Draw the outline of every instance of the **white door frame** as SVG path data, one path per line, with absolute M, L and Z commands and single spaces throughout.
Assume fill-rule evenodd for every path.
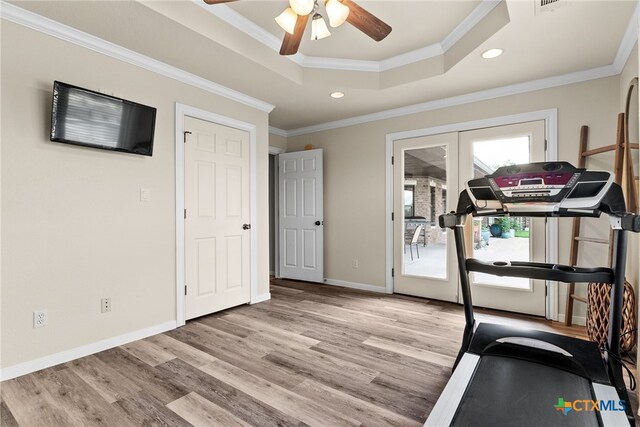
M 451 132 L 458 132 L 511 124 L 541 120 L 545 120 L 545 127 L 547 143 L 545 155 L 547 161 L 557 160 L 557 140 L 558 136 L 557 121 L 558 109 L 550 109 L 464 122 L 444 125 L 433 127 L 390 133 L 386 135 L 386 271 L 385 292 L 393 293 L 393 279 L 392 275 L 393 261 L 393 224 L 391 219 L 393 210 L 393 170 L 392 159 L 394 142 L 398 140 L 432 135 Z M 546 263 L 558 263 L 558 223 L 556 218 L 549 218 L 547 226 Z M 547 281 L 547 287 L 548 291 L 546 299 L 546 318 L 558 321 L 558 282 Z
M 184 162 L 185 158 L 184 149 L 184 117 L 187 116 L 249 132 L 250 182 L 250 221 L 251 225 L 250 236 L 251 240 L 250 257 L 250 304 L 256 303 L 257 293 L 257 196 L 256 188 L 257 178 L 256 168 L 257 162 L 256 156 L 257 128 L 255 124 L 248 123 L 176 102 L 175 111 L 175 150 L 176 226 L 176 322 L 178 327 L 185 325 L 185 297 L 184 293 L 185 279 L 185 233 L 184 214 L 185 180 L 184 175 L 185 171 Z
M 274 274 L 275 278 L 280 278 L 279 259 L 279 247 L 280 243 L 279 238 L 279 186 L 277 180 L 279 173 L 279 168 L 278 155 L 284 153 L 285 149 L 273 146 L 269 146 L 269 155 L 275 155 L 275 160 L 273 163 L 274 185 L 273 204 L 274 202 L 274 222 L 273 222 L 275 230 L 274 239 L 274 254 L 272 254 L 274 258 Z

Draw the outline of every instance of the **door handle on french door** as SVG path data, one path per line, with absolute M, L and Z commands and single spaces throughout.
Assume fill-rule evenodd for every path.
M 244 229 L 242 230 L 246 230 L 251 229 L 251 225 L 249 224 L 243 224 L 242 228 Z

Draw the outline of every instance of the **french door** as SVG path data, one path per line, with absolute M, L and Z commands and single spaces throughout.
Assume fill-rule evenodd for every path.
M 442 230 L 438 225 L 438 215 L 455 208 L 458 197 L 458 133 L 451 133 L 400 140 L 394 143 L 394 246 L 394 292 L 455 302 L 458 300 L 458 280 L 455 247 L 451 231 Z M 420 227 L 417 239 L 413 244 L 413 236 Z
M 461 183 L 493 172 L 500 166 L 544 161 L 545 121 L 537 121 L 462 132 L 460 134 L 461 155 L 459 160 Z M 546 254 L 546 226 L 544 218 L 493 218 L 489 217 L 475 218 L 469 217 L 465 227 L 467 256 L 483 260 L 545 262 Z M 545 316 L 545 281 L 523 278 L 501 277 L 478 273 L 472 273 L 470 278 L 474 305 L 541 316 Z
M 503 165 L 544 161 L 545 131 L 544 120 L 461 132 L 456 132 L 394 141 L 394 292 L 448 301 L 461 302 L 455 244 L 450 230 L 442 230 L 436 222 L 439 215 L 456 209 L 459 194 L 468 180 L 491 173 Z M 546 232 L 544 219 L 489 218 L 468 218 L 465 227 L 466 256 L 485 260 L 524 261 L 545 262 Z M 541 316 L 545 315 L 545 285 L 543 281 L 484 275 L 473 273 L 471 277 L 473 305 Z M 421 230 L 414 244 L 412 232 L 420 225 L 424 226 L 425 234 Z M 499 225 L 500 233 L 491 233 Z

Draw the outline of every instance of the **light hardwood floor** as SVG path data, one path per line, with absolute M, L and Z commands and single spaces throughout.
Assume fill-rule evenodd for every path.
M 460 306 L 404 296 L 367 293 L 328 286 L 273 279 L 270 301 L 251 306 L 243 306 L 191 321 L 181 328 L 2 383 L 1 426 L 176 426 L 199 425 L 243 426 L 300 425 L 340 426 L 362 425 L 381 426 L 418 426 L 423 423 L 446 383 L 459 346 L 465 319 Z M 483 311 L 478 314 L 479 320 L 518 324 L 580 336 L 582 330 L 524 316 L 508 316 L 502 313 Z

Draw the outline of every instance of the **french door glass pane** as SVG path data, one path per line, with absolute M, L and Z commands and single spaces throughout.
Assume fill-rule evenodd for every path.
M 473 218 L 473 245 L 472 250 L 474 258 L 485 261 L 530 261 L 531 256 L 530 245 L 530 234 L 532 230 L 530 218 L 492 217 Z M 514 138 L 479 141 L 473 142 L 474 170 L 474 178 L 478 178 L 491 173 L 501 166 L 528 163 L 530 159 L 530 141 L 528 136 Z M 471 283 L 520 289 L 530 289 L 530 280 L 525 278 L 501 277 L 480 273 L 473 273 Z
M 438 216 L 446 211 L 446 200 L 447 182 L 446 159 L 447 152 L 446 145 L 404 150 L 404 181 L 403 185 L 405 189 L 412 187 L 412 210 L 406 210 L 409 198 L 405 197 L 404 226 L 404 239 L 403 274 L 407 275 L 446 279 L 447 275 L 447 262 L 446 258 L 447 234 L 437 224 Z

